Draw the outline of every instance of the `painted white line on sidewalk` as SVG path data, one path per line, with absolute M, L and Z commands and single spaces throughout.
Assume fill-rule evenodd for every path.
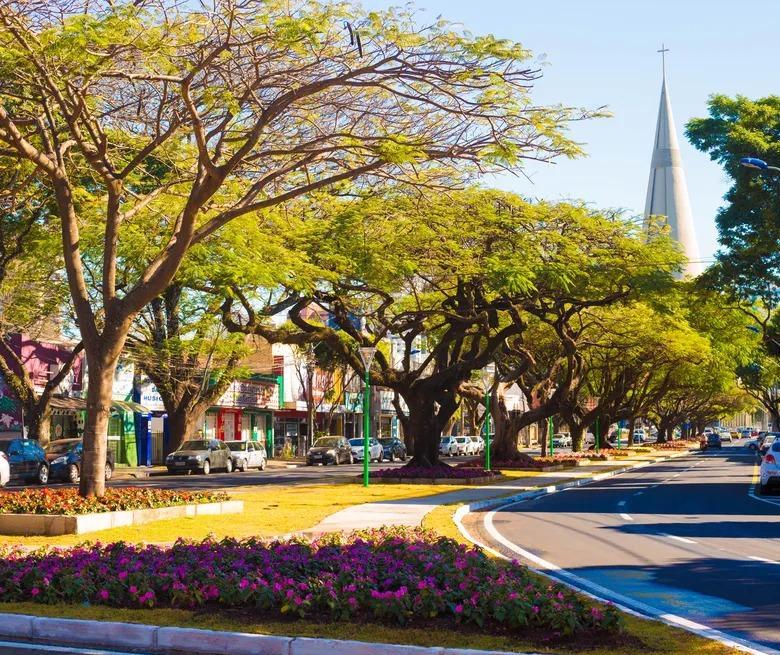
M 490 511 L 483 520 L 484 526 L 491 537 L 511 551 L 534 564 L 539 572 L 602 602 L 611 602 L 619 609 L 635 616 L 655 618 L 675 627 L 680 627 L 700 636 L 717 641 L 722 644 L 753 655 L 780 655 L 780 651 L 739 638 L 677 615 L 665 612 L 647 604 L 606 588 L 596 583 L 580 577 L 560 567 L 537 556 L 506 539 L 493 525 L 493 518 L 496 513 L 518 503 L 514 501 Z M 458 517 L 459 511 L 455 515 L 454 520 L 462 534 L 470 541 L 505 560 L 510 558 L 474 539 L 462 524 L 462 519 L 468 511 L 468 506 L 464 506 L 465 511 Z
M 625 520 L 629 521 L 633 521 L 634 520 L 630 515 L 623 513 L 622 512 L 619 516 Z
M 693 540 L 665 533 L 661 533 L 661 536 L 669 538 L 683 543 L 691 544 L 695 544 L 699 542 Z

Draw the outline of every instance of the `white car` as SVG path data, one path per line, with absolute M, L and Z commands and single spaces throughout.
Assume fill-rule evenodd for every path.
M 266 466 L 266 460 L 267 458 L 265 449 L 260 442 L 244 440 L 225 441 L 225 443 L 231 451 L 231 456 L 233 460 L 233 470 L 247 471 L 250 468 L 256 468 L 262 471 Z
M 452 457 L 458 453 L 458 445 L 456 441 L 454 436 L 447 435 L 441 437 L 439 448 L 439 453 L 444 456 Z
M 465 436 L 456 436 L 454 438 L 457 448 L 455 455 L 473 455 L 473 448 L 472 443 L 469 437 Z
M 10 465 L 6 455 L 4 452 L 0 451 L 0 487 L 5 487 L 8 483 L 10 479 Z
M 553 446 L 557 448 L 570 447 L 572 446 L 572 439 L 569 433 L 562 432 L 560 433 L 555 433 L 553 436 Z
M 472 452 L 473 455 L 480 455 L 484 452 L 485 448 L 485 441 L 483 437 L 479 435 L 473 435 L 468 437 L 471 440 Z
M 382 445 L 377 439 L 373 437 L 369 439 L 369 462 L 383 462 L 384 450 Z M 363 461 L 364 443 L 364 438 L 354 438 L 349 440 L 349 443 L 353 458 L 356 461 Z
M 768 450 L 761 460 L 759 476 L 759 489 L 761 494 L 765 494 L 772 487 L 780 485 L 780 440 L 776 440 L 770 446 Z
M 726 442 L 733 443 L 733 439 L 730 431 L 725 429 L 720 431 L 719 430 L 719 434 L 722 442 Z

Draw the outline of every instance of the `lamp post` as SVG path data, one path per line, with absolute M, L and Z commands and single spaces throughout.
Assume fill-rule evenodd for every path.
M 364 487 L 369 487 L 369 458 L 370 420 L 370 366 L 377 349 L 375 346 L 364 346 L 359 348 L 359 352 L 364 368 L 363 420 L 363 439 L 364 443 L 363 458 L 363 481 Z
M 485 469 L 491 471 L 491 451 L 490 428 L 490 391 L 495 378 L 495 363 L 490 363 L 483 368 L 481 374 L 485 396 L 485 419 L 484 423 L 485 435 Z
M 770 171 L 774 173 L 780 173 L 780 167 L 772 166 L 762 159 L 750 157 L 740 158 L 740 165 L 747 168 L 765 171 Z

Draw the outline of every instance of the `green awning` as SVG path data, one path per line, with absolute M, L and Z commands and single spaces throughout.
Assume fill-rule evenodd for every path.
M 112 411 L 115 411 L 131 413 L 150 414 L 151 412 L 148 408 L 138 403 L 131 401 L 114 400 L 112 403 Z

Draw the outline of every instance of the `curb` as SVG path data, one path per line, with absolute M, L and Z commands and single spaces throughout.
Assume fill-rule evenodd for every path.
M 416 646 L 329 639 L 267 635 L 217 631 L 197 629 L 75 619 L 64 619 L 0 613 L 0 637 L 23 640 L 27 643 L 36 643 L 109 648 L 123 648 L 153 653 L 181 653 L 205 655 L 320 655 L 325 652 L 331 655 L 538 655 L 531 653 L 515 653 L 457 648 Z

